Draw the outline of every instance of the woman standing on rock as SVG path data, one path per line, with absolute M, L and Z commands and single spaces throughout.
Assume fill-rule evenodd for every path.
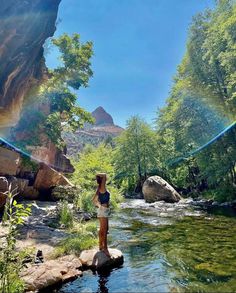
M 97 216 L 99 219 L 100 224 L 99 237 L 99 249 L 103 251 L 106 255 L 110 257 L 110 256 L 107 245 L 108 222 L 108 218 L 110 214 L 109 202 L 110 200 L 110 194 L 106 189 L 106 181 L 107 177 L 105 173 L 100 173 L 96 175 L 97 184 L 98 184 L 97 190 L 93 198 L 94 205 L 95 204 L 98 208 Z

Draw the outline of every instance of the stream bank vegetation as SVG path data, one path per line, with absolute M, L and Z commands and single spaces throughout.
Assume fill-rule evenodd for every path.
M 67 231 L 69 232 L 69 236 L 62 240 L 55 248 L 51 256 L 52 258 L 56 258 L 65 255 L 70 254 L 74 254 L 78 256 L 79 256 L 82 251 L 88 249 L 93 248 L 98 245 L 98 241 L 97 224 L 94 220 L 91 220 L 87 222 L 78 221 L 74 221 L 73 226 L 68 229 Z
M 3 216 L 2 223 L 7 229 L 5 239 L 1 239 L 0 258 L 0 292 L 5 293 L 17 293 L 24 292 L 24 283 L 21 278 L 19 274 L 24 265 L 24 261 L 28 255 L 29 251 L 27 250 L 22 251 L 16 250 L 16 238 L 18 233 L 18 229 L 20 225 L 24 224 L 24 218 L 30 215 L 31 211 L 30 205 L 24 205 L 19 203 L 15 200 L 16 194 L 17 196 L 16 189 L 12 188 L 11 183 L 10 185 L 6 179 L 8 189 L 5 193 L 7 199 L 6 204 L 4 208 L 4 212 Z
M 73 159 L 72 163 L 75 168 L 75 172 L 70 176 L 70 180 L 75 184 L 79 185 L 82 191 L 74 204 L 81 210 L 86 211 L 95 215 L 96 209 L 92 201 L 92 198 L 96 191 L 97 187 L 96 174 L 100 172 L 103 172 L 107 174 L 107 188 L 111 195 L 110 203 L 111 209 L 117 209 L 120 203 L 123 199 L 121 192 L 117 187 L 115 180 L 114 181 L 115 174 L 114 155 L 115 155 L 113 147 L 109 144 L 101 144 L 97 147 L 88 145 L 84 148 L 82 152 L 78 154 L 78 157 Z

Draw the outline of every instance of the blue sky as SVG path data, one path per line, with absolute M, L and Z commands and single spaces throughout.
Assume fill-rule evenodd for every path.
M 163 106 L 170 90 L 173 76 L 176 71 L 176 67 L 180 63 L 185 51 L 188 27 L 191 22 L 192 16 L 208 7 L 212 8 L 215 0 L 61 0 L 58 17 L 60 19 L 55 36 L 59 36 L 63 33 L 80 33 L 82 41 L 92 40 L 94 44 L 94 55 L 92 61 L 92 68 L 95 76 L 90 80 L 89 88 L 81 88 L 78 93 L 78 103 L 87 110 L 92 111 L 99 106 L 103 106 L 106 111 L 111 114 L 116 124 L 124 127 L 127 119 L 137 114 L 144 118 L 148 122 L 152 124 L 157 108 Z M 48 67 L 53 67 L 58 64 L 56 51 L 52 50 L 46 57 Z

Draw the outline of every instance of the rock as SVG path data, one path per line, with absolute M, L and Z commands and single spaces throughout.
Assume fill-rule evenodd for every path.
M 62 174 L 58 172 L 52 168 L 42 163 L 41 162 L 39 170 L 36 176 L 35 182 L 34 183 L 34 187 L 39 190 L 45 190 L 49 189 L 58 185 L 64 185 L 73 186 L 71 182 Z
M 181 199 L 181 197 L 177 191 L 169 184 L 162 178 L 158 176 L 150 176 L 144 183 L 142 189 L 142 191 L 144 195 L 145 200 L 150 203 L 151 202 L 159 201 L 163 200 L 166 202 L 172 203 L 177 202 Z
M 50 139 L 50 138 L 43 133 L 40 133 L 39 136 L 41 146 L 27 146 L 27 148 L 31 153 L 31 155 L 39 161 L 43 162 L 47 165 L 60 172 L 70 173 L 74 173 L 74 168 L 70 161 L 66 156 L 66 149 L 63 151 L 58 149 Z M 17 136 L 19 136 L 19 133 L 17 133 Z M 40 109 L 39 110 L 41 113 Z
M 17 192 L 21 195 L 24 191 L 27 186 L 28 186 L 29 182 L 29 180 L 21 178 L 16 178 L 16 180 L 14 184 L 16 184 Z
M 3 193 L 6 192 L 8 189 L 8 182 L 7 182 L 5 177 L 0 177 L 0 208 L 1 208 L 5 205 L 6 201 L 7 195 Z
M 90 144 L 96 147 L 103 142 L 106 144 L 114 145 L 113 138 L 118 136 L 125 130 L 119 126 L 114 124 L 112 116 L 109 114 L 100 106 L 94 110 L 91 114 L 95 119 L 95 124 L 85 123 L 84 127 L 83 129 L 79 129 L 75 132 L 70 132 L 66 131 L 62 132 L 62 136 L 66 143 L 68 150 L 68 154 L 71 156 L 77 156 L 77 153 L 82 151 L 85 145 Z
M 7 178 L 5 177 L 0 177 L 0 207 L 1 207 L 5 205 L 7 195 L 5 194 L 4 193 L 9 190 L 10 185 L 11 187 L 11 191 L 15 194 L 21 194 L 26 186 L 28 185 L 28 180 L 14 177 L 15 176 L 8 176 Z
M 23 102 L 29 91 L 33 86 L 42 80 L 46 70 L 45 66 L 44 51 L 43 47 L 45 40 L 52 36 L 56 28 L 55 25 L 58 7 L 61 0 L 29 0 L 25 1 L 19 0 L 9 0 L 7 1 L 1 1 L 0 10 L 1 17 L 0 22 L 1 31 L 0 36 L 0 56 L 1 64 L 0 87 L 0 127 L 6 127 L 15 125 L 19 118 Z
M 31 215 L 26 218 L 24 225 L 19 226 L 19 232 L 17 236 L 17 249 L 35 248 L 35 254 L 37 250 L 42 250 L 43 252 L 44 260 L 48 260 L 51 256 L 55 248 L 61 241 L 69 236 L 69 232 L 56 228 L 58 228 L 57 210 L 58 204 L 53 202 L 41 201 L 33 201 L 31 207 Z M 30 203 L 27 201 L 22 201 L 22 205 L 26 205 Z
M 95 119 L 95 125 L 114 125 L 113 119 L 111 115 L 106 112 L 103 107 L 99 106 L 99 107 L 95 109 L 92 113 L 92 115 Z
M 38 190 L 33 187 L 35 186 L 26 186 L 23 191 L 21 195 L 23 196 L 23 198 L 27 199 L 34 200 L 39 198 L 39 192 Z
M 84 267 L 88 267 L 99 270 L 99 269 L 104 268 L 108 268 L 117 267 L 123 264 L 124 260 L 123 256 L 121 251 L 114 249 L 109 248 L 109 252 L 111 256 L 109 259 L 109 257 L 105 255 L 105 253 L 96 249 L 86 250 L 84 250 L 81 254 L 79 258 L 81 262 Z
M 19 171 L 21 159 L 20 160 L 20 155 L 16 152 L 3 147 L 0 147 L 0 176 L 3 175 L 17 175 L 17 174 Z
M 79 269 L 82 265 L 78 258 L 72 255 L 68 255 L 54 260 L 50 260 L 43 263 L 42 264 L 32 265 L 25 269 L 21 272 L 21 276 L 26 286 L 25 291 L 33 291 L 47 288 L 51 286 L 65 282 L 76 278 L 82 275 L 82 273 Z

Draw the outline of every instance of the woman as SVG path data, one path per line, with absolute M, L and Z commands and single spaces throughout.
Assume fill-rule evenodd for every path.
M 110 256 L 107 245 L 108 224 L 108 219 L 110 212 L 109 204 L 110 198 L 110 194 L 106 189 L 106 181 L 107 177 L 105 173 L 100 173 L 96 175 L 96 179 L 98 184 L 98 187 L 96 193 L 93 198 L 94 205 L 95 204 L 98 208 L 97 216 L 99 219 L 100 224 L 99 237 L 99 249 L 103 251 L 106 255 L 110 257 Z

